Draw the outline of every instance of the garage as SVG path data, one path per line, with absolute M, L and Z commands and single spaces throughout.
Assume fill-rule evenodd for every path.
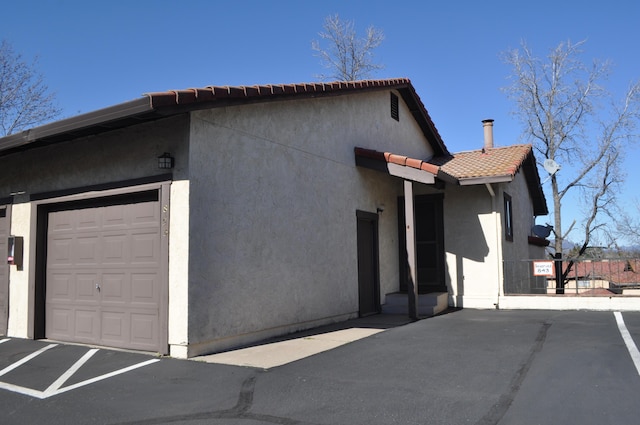
M 38 213 L 46 231 L 46 268 L 44 282 L 44 337 L 55 340 L 165 353 L 167 349 L 167 274 L 168 262 L 162 233 L 167 220 L 161 208 L 159 189 L 144 192 L 49 205 Z
M 7 242 L 9 234 L 9 221 L 7 207 L 3 206 L 0 206 L 0 252 L 3 257 L 0 257 L 0 335 L 6 335 L 7 331 L 8 311 L 9 267 L 6 260 L 6 256 L 8 251 Z

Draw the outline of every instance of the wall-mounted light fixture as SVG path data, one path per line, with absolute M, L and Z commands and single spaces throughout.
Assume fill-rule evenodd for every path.
M 158 157 L 158 168 L 161 169 L 169 169 L 173 168 L 174 164 L 174 158 L 168 153 L 166 152 L 162 154 L 162 155 Z

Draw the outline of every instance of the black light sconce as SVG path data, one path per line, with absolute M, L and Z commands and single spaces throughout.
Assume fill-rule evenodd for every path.
M 158 168 L 161 169 L 170 169 L 174 167 L 174 159 L 169 153 L 165 152 L 160 156 L 158 158 Z

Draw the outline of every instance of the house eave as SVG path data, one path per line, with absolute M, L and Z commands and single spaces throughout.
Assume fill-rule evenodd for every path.
M 7 155 L 16 151 L 38 146 L 89 135 L 124 127 L 143 121 L 160 118 L 160 114 L 155 114 L 148 98 L 141 98 L 135 100 L 57 121 L 0 138 L 0 156 Z
M 458 180 L 459 184 L 462 186 L 480 185 L 496 183 L 508 183 L 513 181 L 514 176 L 510 175 L 505 175 L 503 176 L 486 176 L 482 177 L 460 178 Z

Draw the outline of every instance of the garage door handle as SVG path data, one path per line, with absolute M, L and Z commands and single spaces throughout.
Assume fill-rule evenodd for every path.
M 95 287 L 98 292 L 100 292 L 101 288 L 99 284 L 97 282 Z

